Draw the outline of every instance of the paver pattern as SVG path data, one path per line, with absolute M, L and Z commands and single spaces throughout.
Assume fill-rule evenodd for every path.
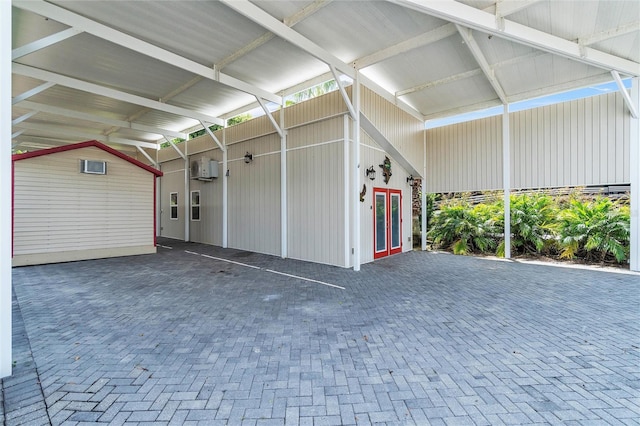
M 13 269 L 16 374 L 2 381 L 0 417 L 7 425 L 28 424 L 82 425 L 97 422 L 115 424 L 308 425 L 355 425 L 640 424 L 640 276 L 526 264 L 414 251 L 363 265 L 361 272 L 199 244 L 164 240 L 158 254 Z M 344 286 L 344 290 L 265 271 L 269 269 Z M 189 253 L 184 250 L 264 268 L 256 269 Z

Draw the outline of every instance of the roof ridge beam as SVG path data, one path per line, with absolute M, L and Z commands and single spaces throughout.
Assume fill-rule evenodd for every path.
M 88 113 L 34 102 L 30 101 L 24 101 L 19 104 L 20 107 L 32 110 L 36 112 L 42 112 L 57 115 L 109 125 L 119 128 L 123 128 L 162 135 L 173 136 L 171 137 L 186 139 L 188 135 L 186 133 L 173 131 L 135 123 L 129 121 L 107 118 Z
M 493 69 L 488 62 L 484 54 L 477 43 L 470 28 L 463 27 L 457 24 L 456 26 L 459 32 L 476 61 L 479 65 L 486 77 L 503 104 L 508 104 L 508 99 L 500 83 L 496 77 Z
M 107 97 L 130 103 L 139 105 L 177 115 L 220 125 L 224 125 L 224 121 L 219 118 L 180 107 L 164 103 L 147 98 L 92 83 L 40 69 L 16 63 L 12 63 L 12 73 L 30 77 L 98 95 Z
M 42 49 L 67 39 L 83 32 L 83 31 L 73 28 L 69 28 L 64 30 L 42 38 L 12 50 L 12 60 L 15 60 L 19 58 L 35 52 Z
M 437 1 L 421 0 L 387 0 L 420 12 L 470 28 L 538 49 L 546 51 L 583 63 L 610 71 L 615 70 L 621 73 L 632 76 L 640 76 L 640 63 L 584 46 L 583 47 L 578 43 L 511 21 L 504 19 L 504 30 L 496 21 L 495 15 L 486 12 L 453 0 L 441 0 Z
M 274 94 L 228 75 L 221 73 L 217 70 L 186 58 L 100 23 L 41 0 L 15 0 L 12 4 L 17 7 L 21 8 L 57 21 L 129 49 L 211 80 L 215 81 L 246 93 L 264 98 L 277 103 L 281 103 L 280 97 Z

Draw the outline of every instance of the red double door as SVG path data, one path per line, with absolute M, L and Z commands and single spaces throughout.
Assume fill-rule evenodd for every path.
M 401 252 L 402 250 L 402 214 L 401 210 L 402 202 L 402 196 L 400 190 L 380 188 L 374 188 L 374 259 Z

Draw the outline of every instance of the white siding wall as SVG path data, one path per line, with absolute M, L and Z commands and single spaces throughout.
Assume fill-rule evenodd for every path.
M 185 220 L 184 197 L 185 186 L 184 185 L 185 161 L 181 158 L 167 162 L 161 164 L 161 170 L 164 174 L 160 179 L 160 197 L 158 201 L 158 207 L 160 210 L 160 236 L 183 240 L 185 239 Z M 178 192 L 178 220 L 170 220 L 170 193 Z
M 44 263 L 128 254 L 155 252 L 153 221 L 154 195 L 154 175 L 120 158 L 94 147 L 89 147 L 20 160 L 14 163 L 15 171 L 14 252 L 14 265 Z M 80 159 L 107 161 L 107 175 L 80 174 Z
M 516 189 L 630 183 L 630 172 L 627 159 L 629 154 L 629 115 L 625 112 L 622 95 L 613 93 L 510 114 L 511 187 Z M 448 192 L 502 189 L 501 116 L 497 116 L 430 130 L 427 131 L 427 191 L 432 192 Z
M 210 181 L 190 180 L 190 191 L 200 190 L 200 221 L 190 221 L 190 241 L 222 246 L 222 192 L 224 171 L 222 165 L 222 152 L 218 149 L 197 154 L 190 157 L 189 165 L 193 160 L 198 160 L 203 156 L 215 161 L 219 162 L 218 167 L 219 177 Z

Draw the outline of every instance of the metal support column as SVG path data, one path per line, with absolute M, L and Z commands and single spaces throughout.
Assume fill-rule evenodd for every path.
M 11 41 L 12 37 L 11 2 L 7 1 L 0 1 L 0 61 L 0 93 L 4 94 L 0 98 L 0 139 L 4 142 L 0 148 L 0 200 L 3 200 L 0 204 L 0 378 L 12 375 L 12 239 L 12 208 L 13 204 L 12 195 L 12 171 L 11 148 L 11 121 L 12 117 L 11 106 L 11 83 L 12 79 L 11 70 Z
M 426 184 L 427 162 L 427 133 L 426 128 L 423 132 L 423 169 L 421 185 L 421 249 L 426 252 L 427 246 L 427 233 L 428 229 L 427 216 L 427 195 Z
M 353 266 L 354 271 L 359 271 L 361 264 L 361 215 L 360 204 L 358 196 L 360 189 L 361 178 L 360 173 L 360 83 L 359 74 L 357 71 L 353 84 L 352 95 L 355 114 L 355 118 L 353 126 L 353 136 L 351 165 L 352 173 L 352 180 L 351 203 L 353 214 L 352 234 Z
M 637 166 L 640 164 L 640 118 L 634 118 L 632 116 L 630 122 L 630 159 L 631 203 L 630 244 L 630 270 L 640 272 L 640 167 Z M 640 78 L 636 77 L 632 79 L 631 100 L 636 109 L 640 109 Z
M 287 132 L 284 126 L 284 98 L 280 111 L 280 115 L 281 157 L 280 159 L 281 163 L 281 258 L 288 258 L 288 212 L 287 177 Z
M 188 151 L 188 141 L 184 141 L 185 146 L 184 159 L 184 189 L 185 193 L 184 198 L 184 214 L 185 218 L 184 227 L 184 241 L 189 243 L 190 239 L 190 194 L 189 192 L 190 188 L 189 175 L 190 169 Z
M 503 157 L 503 176 L 504 198 L 504 238 L 505 242 L 504 257 L 508 259 L 511 258 L 511 238 L 510 215 L 510 161 L 510 138 L 509 115 L 509 104 L 504 104 L 502 120 Z
M 222 143 L 225 148 L 223 151 L 223 183 L 222 206 L 222 247 L 227 249 L 228 245 L 228 181 L 229 177 L 228 172 L 228 155 L 226 143 L 226 138 L 227 122 L 225 119 L 225 124 L 223 130 L 223 139 Z
M 351 244 L 350 231 L 350 211 L 349 202 L 351 190 L 350 184 L 349 173 L 350 168 L 349 159 L 350 126 L 350 118 L 348 114 L 343 115 L 344 127 L 343 134 L 344 138 L 343 145 L 343 167 L 344 183 L 343 187 L 344 205 L 343 209 L 344 213 L 344 267 L 349 267 L 350 265 Z

